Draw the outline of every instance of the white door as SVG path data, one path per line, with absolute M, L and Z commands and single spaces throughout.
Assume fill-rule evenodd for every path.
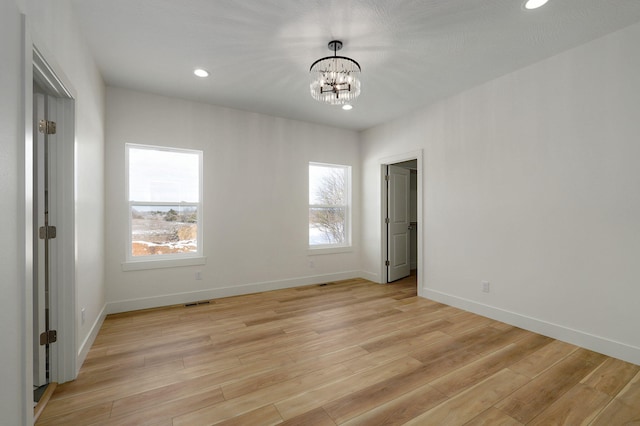
M 46 345 L 40 345 L 40 335 L 46 331 L 47 323 L 47 302 L 46 298 L 47 276 L 46 240 L 39 237 L 39 230 L 45 226 L 46 198 L 47 166 L 45 158 L 45 135 L 39 131 L 39 121 L 45 118 L 45 109 L 46 95 L 39 93 L 34 88 L 34 126 L 33 130 L 34 144 L 34 216 L 33 220 L 34 226 L 34 263 L 33 318 L 34 331 L 33 342 L 33 352 L 34 356 L 33 369 L 33 376 L 34 386 L 41 386 L 47 383 L 46 364 Z
M 56 165 L 56 134 L 49 123 L 54 123 L 57 109 L 56 99 L 44 93 L 39 87 L 35 85 L 34 90 L 33 150 L 34 154 L 33 198 L 34 250 L 33 318 L 33 381 L 34 386 L 43 386 L 51 381 L 51 341 L 55 341 L 49 332 L 53 327 L 51 321 L 51 296 L 55 286 L 57 258 L 55 227 L 56 223 Z
M 389 165 L 388 168 L 387 192 L 388 196 L 387 252 L 388 266 L 387 281 L 392 282 L 410 275 L 410 170 L 402 168 L 397 166 Z
M 38 122 L 45 117 L 45 95 L 34 91 L 34 127 L 33 131 L 34 143 L 34 216 L 33 220 L 34 226 L 34 267 L 33 310 L 33 323 L 34 327 L 33 346 L 34 361 L 33 366 L 33 376 L 34 386 L 41 386 L 47 383 L 46 372 L 46 345 L 40 345 L 40 335 L 46 331 L 46 279 L 45 239 L 39 238 L 39 229 L 45 225 L 45 135 L 38 130 Z
M 33 174 L 33 199 L 32 223 L 34 236 L 32 241 L 33 259 L 33 301 L 33 361 L 34 384 L 40 386 L 52 382 L 63 383 L 76 378 L 77 346 L 75 332 L 76 313 L 75 260 L 75 100 L 39 51 L 33 47 L 33 146 L 32 164 Z M 45 134 L 40 131 L 41 119 L 56 123 L 55 132 L 51 123 L 45 126 Z M 42 228 L 45 238 L 41 239 L 41 227 L 56 226 L 54 238 L 53 228 Z M 43 337 L 44 345 L 40 345 L 41 332 L 47 332 Z

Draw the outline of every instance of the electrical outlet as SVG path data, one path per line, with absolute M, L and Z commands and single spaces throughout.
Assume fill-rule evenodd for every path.
M 202 276 L 201 271 L 196 271 L 195 274 L 195 279 L 198 280 L 202 280 Z
M 86 312 L 84 306 L 81 310 L 81 324 L 84 324 L 86 319 Z
M 482 292 L 489 293 L 490 291 L 490 282 L 488 281 L 482 281 L 481 284 Z

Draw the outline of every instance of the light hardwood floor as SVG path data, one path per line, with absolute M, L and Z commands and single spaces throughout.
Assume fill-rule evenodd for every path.
M 305 425 L 376 425 L 381 424 L 442 425 L 610 425 L 640 424 L 640 367 L 568 344 L 418 297 L 414 277 L 387 286 L 359 279 L 222 299 L 191 307 L 178 306 L 108 316 L 75 382 L 59 385 L 37 424 L 42 425 Z

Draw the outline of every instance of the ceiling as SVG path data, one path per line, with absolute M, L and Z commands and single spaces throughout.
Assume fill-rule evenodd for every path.
M 522 0 L 137 0 L 72 0 L 83 31 L 107 85 L 127 88 L 277 116 L 359 130 L 383 123 L 438 100 L 640 21 L 640 0 L 554 0 L 534 11 L 524 11 Z M 362 67 L 362 93 L 351 112 L 317 102 L 309 94 L 309 66 L 318 58 L 331 55 L 326 45 L 334 38 L 343 41 L 342 55 L 355 59 Z M 205 79 L 195 77 L 192 72 L 197 66 L 207 69 L 212 75 Z

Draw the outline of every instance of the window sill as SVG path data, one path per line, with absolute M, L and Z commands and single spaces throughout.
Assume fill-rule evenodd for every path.
M 343 246 L 341 247 L 323 247 L 313 248 L 309 247 L 307 251 L 307 255 L 322 255 L 331 254 L 348 253 L 354 251 L 353 246 Z
M 181 267 L 186 266 L 202 265 L 206 264 L 206 257 L 187 257 L 189 258 L 148 260 L 130 261 L 122 262 L 121 265 L 123 271 L 128 271 L 145 270 L 165 268 Z

